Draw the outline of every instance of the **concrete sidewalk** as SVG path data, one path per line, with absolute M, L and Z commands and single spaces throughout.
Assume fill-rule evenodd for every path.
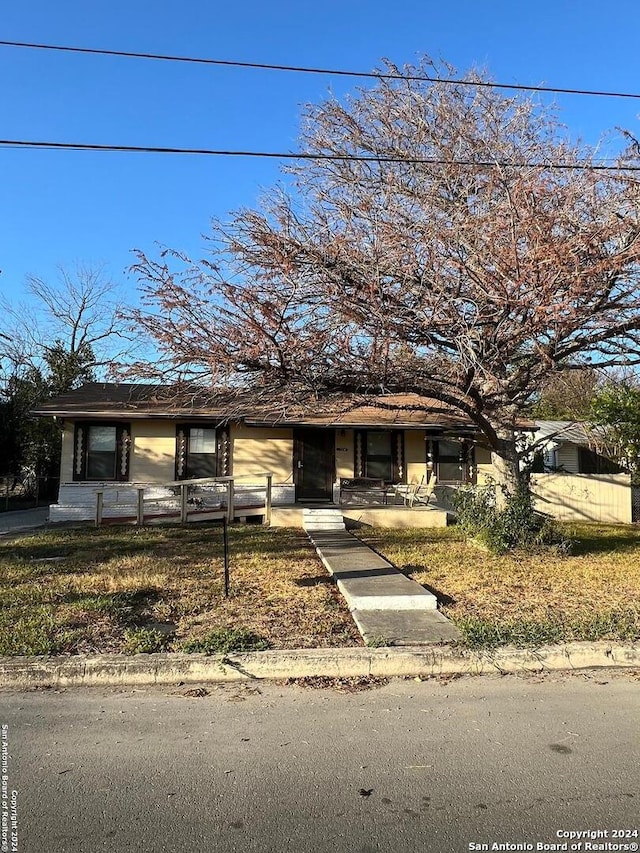
M 416 646 L 456 641 L 460 636 L 458 630 L 445 616 L 438 612 L 436 597 L 417 583 L 404 575 L 390 563 L 345 530 L 314 529 L 310 526 L 306 531 L 323 563 L 336 580 L 338 587 L 345 598 L 360 632 L 367 643 L 391 645 Z
M 26 531 L 44 526 L 48 522 L 49 516 L 49 506 L 25 510 L 20 510 L 0 513 L 0 535 L 17 532 Z

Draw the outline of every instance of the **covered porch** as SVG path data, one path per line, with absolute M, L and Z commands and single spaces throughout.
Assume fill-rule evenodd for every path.
M 301 504 L 330 503 L 344 507 L 405 507 L 423 503 L 425 496 L 433 497 L 432 503 L 445 502 L 445 508 L 450 510 L 450 500 L 446 500 L 446 493 L 462 485 L 482 482 L 491 469 L 490 451 L 478 444 L 477 435 L 469 429 L 415 426 L 411 424 L 387 425 L 376 423 L 366 427 L 328 425 L 324 427 L 300 426 L 293 429 L 293 480 L 296 502 Z

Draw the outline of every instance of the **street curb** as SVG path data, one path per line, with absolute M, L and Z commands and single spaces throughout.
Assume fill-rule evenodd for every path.
M 340 648 L 270 651 L 213 655 L 169 653 L 129 656 L 105 655 L 93 657 L 0 657 L 0 687 L 21 689 L 55 687 L 167 685 L 180 683 L 245 681 L 255 679 L 280 679 L 316 676 L 335 677 L 375 677 L 501 674 L 611 667 L 640 667 L 640 644 L 597 642 L 578 642 L 530 650 L 507 648 L 488 651 L 473 651 L 450 647 Z

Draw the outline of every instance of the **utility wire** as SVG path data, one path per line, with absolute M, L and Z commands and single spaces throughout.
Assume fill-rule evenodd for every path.
M 74 53 L 143 59 L 263 70 L 386 80 L 420 81 L 467 86 L 534 92 L 633 99 L 640 99 L 640 93 L 610 91 L 499 83 L 423 75 L 409 75 L 380 72 L 363 72 L 346 70 L 240 61 L 150 53 L 24 42 L 0 40 L 0 46 L 23 48 Z
M 289 160 L 344 161 L 382 163 L 438 165 L 451 165 L 488 168 L 538 168 L 544 170 L 635 172 L 640 171 L 640 165 L 625 166 L 601 163 L 592 164 L 583 162 L 565 163 L 490 161 L 410 157 L 387 155 L 329 154 L 304 152 L 277 152 L 242 150 L 225 150 L 201 148 L 185 148 L 119 145 L 23 140 L 0 139 L 0 147 L 63 150 L 160 154 L 195 155 L 280 159 Z

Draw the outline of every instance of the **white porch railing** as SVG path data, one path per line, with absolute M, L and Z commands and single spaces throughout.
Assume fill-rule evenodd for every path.
M 136 486 L 136 505 L 115 504 L 123 510 L 130 510 L 120 515 L 108 514 L 109 521 L 133 521 L 140 526 L 148 522 L 174 519 L 182 523 L 199 520 L 212 520 L 226 518 L 231 523 L 236 516 L 262 515 L 264 524 L 269 526 L 271 519 L 273 474 L 269 472 L 261 472 L 237 477 L 231 476 L 173 481 L 162 485 L 174 493 L 167 496 L 144 497 L 147 486 Z M 111 490 L 107 487 L 96 490 L 95 525 L 100 526 L 107 518 L 104 513 L 106 496 Z M 244 487 L 237 482 L 249 478 L 253 481 Z M 265 478 L 264 486 L 254 481 L 259 478 Z

